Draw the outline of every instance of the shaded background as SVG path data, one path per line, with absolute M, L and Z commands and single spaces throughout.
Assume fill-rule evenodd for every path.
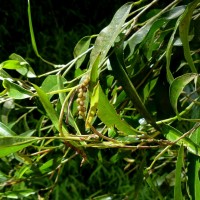
M 125 0 L 100 0 L 102 1 L 94 0 L 68 0 L 64 1 L 60 0 L 47 0 L 43 1 L 37 0 L 32 1 L 30 0 L 33 24 L 34 31 L 39 53 L 45 58 L 50 61 L 59 64 L 68 62 L 72 59 L 74 46 L 83 37 L 88 35 L 97 34 L 109 23 L 117 9 L 125 3 L 129 1 Z M 6 60 L 11 53 L 16 53 L 27 59 L 32 64 L 38 64 L 31 45 L 28 23 L 27 10 L 27 1 L 17 0 L 0 0 L 0 62 Z M 163 8 L 171 2 L 171 0 L 166 2 L 162 1 L 157 4 L 155 8 Z
M 96 34 L 109 23 L 117 9 L 122 5 L 127 2 L 126 0 L 98 1 L 89 1 L 83 0 L 79 1 L 75 0 L 66 1 L 56 0 L 47 0 L 43 1 L 35 0 L 31 2 L 31 9 L 34 31 L 39 53 L 46 58 L 46 59 L 56 63 L 67 63 L 71 58 L 72 60 L 73 49 L 77 42 L 84 36 L 89 35 Z M 11 53 L 15 53 L 19 54 L 30 61 L 34 62 L 35 55 L 34 55 L 31 44 L 28 24 L 27 9 L 27 1 L 17 0 L 13 0 L 9 1 L 5 0 L 0 0 L 0 52 L 0 62 L 6 60 Z

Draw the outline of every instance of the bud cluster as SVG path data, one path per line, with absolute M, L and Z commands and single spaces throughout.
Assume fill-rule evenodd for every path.
M 86 110 L 85 105 L 85 99 L 86 99 L 85 95 L 87 91 L 88 85 L 90 80 L 89 77 L 86 77 L 81 84 L 78 90 L 78 99 L 77 97 L 78 108 L 79 116 L 80 116 L 84 117 L 85 115 Z

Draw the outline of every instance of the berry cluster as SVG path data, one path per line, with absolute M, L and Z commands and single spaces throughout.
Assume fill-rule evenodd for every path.
M 85 115 L 86 110 L 85 105 L 85 97 L 86 99 L 85 94 L 86 94 L 88 85 L 90 80 L 89 77 L 86 77 L 81 84 L 78 90 L 78 95 L 77 102 L 79 106 L 78 105 L 79 116 L 80 116 L 84 117 Z

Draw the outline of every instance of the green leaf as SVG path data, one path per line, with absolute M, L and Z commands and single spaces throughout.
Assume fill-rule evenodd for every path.
M 119 48 L 116 47 L 116 54 L 114 53 L 111 55 L 110 60 L 112 68 L 113 73 L 117 80 L 119 81 L 127 95 L 131 100 L 138 111 L 146 120 L 149 123 L 157 129 L 159 129 L 159 127 L 158 127 L 148 111 L 145 106 L 137 92 L 136 89 L 132 83 L 127 73 L 126 73 L 124 64 L 122 60 L 120 60 L 122 52 L 120 52 Z
M 200 199 L 200 195 L 199 191 L 200 185 L 199 175 L 200 163 L 200 157 L 192 154 L 189 154 L 188 157 L 188 164 L 189 162 L 188 169 L 188 174 L 187 172 L 188 178 L 188 182 L 189 190 L 191 197 L 191 199 Z
M 154 88 L 158 80 L 158 78 L 153 78 L 155 79 L 150 80 L 145 86 L 143 90 L 143 101 L 146 102 L 146 101 Z
M 181 132 L 169 125 L 163 124 L 162 127 L 162 132 L 167 139 L 172 142 L 174 142 L 178 139 L 183 135 Z M 183 137 L 185 138 L 181 138 L 178 142 L 175 143 L 178 145 L 182 145 L 188 149 L 188 151 L 196 155 L 200 156 L 200 146 L 195 143 L 190 139 L 187 137 Z
M 200 185 L 199 173 L 200 165 L 200 157 L 192 154 L 189 154 L 188 157 L 188 164 L 189 162 L 188 169 L 188 183 L 190 194 L 193 200 L 194 199 L 200 199 L 200 195 L 199 191 Z M 199 127 L 191 134 L 190 138 L 193 142 L 199 145 L 200 145 L 200 127 Z M 194 105 L 193 111 L 194 113 L 192 117 L 199 117 L 200 113 L 199 112 L 200 110 L 198 105 L 196 105 L 195 107 Z M 199 124 L 197 123 L 196 125 L 198 126 Z
M 30 146 L 33 142 L 37 140 L 36 138 L 29 138 L 16 136 L 8 137 L 0 136 L 0 158 L 4 157 L 12 153 L 14 153 L 23 149 L 26 147 Z
M 182 175 L 182 168 L 184 164 L 184 148 L 182 144 L 179 149 L 176 165 L 175 175 L 175 179 L 174 194 L 174 200 L 182 200 L 183 198 L 183 196 L 181 187 L 182 177 L 181 179 Z
M 132 127 L 120 118 L 120 117 L 116 112 L 114 108 L 109 102 L 107 98 L 103 92 L 99 84 L 99 95 L 98 110 L 97 114 L 98 116 L 104 124 L 106 124 L 109 128 L 114 127 L 115 127 L 120 131 L 127 135 L 133 135 L 137 134 L 137 131 Z
M 0 69 L 0 80 L 2 80 L 6 78 L 12 78 L 7 72 L 2 69 Z
M 167 79 L 170 85 L 173 82 L 174 78 L 171 72 L 170 67 L 171 58 L 173 45 L 175 37 L 175 35 L 180 23 L 181 17 L 179 17 L 173 29 L 173 31 L 169 40 L 168 45 L 167 43 L 166 56 L 166 67 L 167 75 Z M 172 10 L 175 10 L 175 14 L 174 11 L 171 16 L 172 16 L 176 15 L 177 17 L 177 13 L 182 14 L 185 9 L 185 6 L 180 6 L 176 7 Z M 169 18 L 170 19 L 171 19 L 170 15 Z
M 31 11 L 30 0 L 28 0 L 28 15 L 29 27 L 31 39 L 32 46 L 35 53 L 37 57 L 38 57 L 44 62 L 55 67 L 56 67 L 56 65 L 48 61 L 43 58 L 42 57 L 39 53 L 37 47 L 35 38 L 34 33 L 32 22 Z
M 43 174 L 50 171 L 51 169 L 52 171 L 51 167 L 55 164 L 53 159 L 48 160 L 47 162 L 43 163 L 41 167 L 39 169 L 42 174 Z
M 8 121 L 9 115 L 11 112 L 15 107 L 14 99 L 10 99 L 6 101 L 5 101 L 2 106 L 0 117 L 1 121 L 5 124 L 8 124 Z
M 19 190 L 7 191 L 2 194 L 0 194 L 2 197 L 12 199 L 21 199 L 27 197 L 36 193 L 37 192 L 32 189 L 25 189 L 23 190 Z
M 184 53 L 185 58 L 189 65 L 193 73 L 197 73 L 197 71 L 194 64 L 190 51 L 189 38 L 189 32 L 190 24 L 192 16 L 194 10 L 197 6 L 199 2 L 199 0 L 194 0 L 193 2 L 188 5 L 184 13 L 182 14 L 180 23 L 179 28 L 179 32 L 181 40 L 183 45 Z
M 58 90 L 60 90 L 64 89 L 64 83 L 65 79 L 59 74 L 57 76 L 57 84 L 56 85 L 58 86 Z M 63 105 L 64 101 L 66 97 L 66 93 L 59 93 L 59 97 L 61 105 Z
M 179 115 L 178 111 L 177 106 L 178 99 L 184 88 L 187 84 L 193 80 L 198 77 L 198 74 L 192 73 L 188 73 L 186 74 L 185 74 L 176 78 L 172 83 L 170 87 L 170 101 L 173 108 L 177 115 L 177 116 Z
M 8 127 L 4 124 L 0 122 L 0 136 L 15 136 L 18 135 L 14 132 Z
M 13 69 L 17 70 L 17 69 L 21 68 L 20 62 L 16 60 L 6 60 L 8 61 L 3 61 L 5 62 L 1 63 L 1 65 L 0 69 L 4 69 L 2 68 L 7 69 Z
M 36 77 L 34 70 L 32 68 L 26 60 L 19 55 L 18 55 L 14 53 L 10 55 L 9 58 L 13 60 L 19 61 L 20 62 L 20 66 L 22 66 L 18 69 L 15 70 L 17 71 L 21 74 L 30 78 L 32 78 Z
M 32 24 L 31 9 L 30 4 L 30 0 L 28 0 L 28 15 L 29 25 L 31 40 L 33 48 L 34 51 L 37 56 L 40 57 L 39 53 L 38 52 L 36 43 L 35 39 L 34 32 Z
M 142 42 L 145 38 L 149 32 L 150 29 L 152 25 L 152 23 L 148 24 L 147 24 L 143 26 L 136 32 L 131 36 L 125 44 L 125 47 L 127 44 L 130 51 L 129 55 L 131 55 L 129 56 L 133 55 L 136 45 Z M 151 32 L 149 35 L 150 37 Z M 155 24 L 156 26 L 158 25 L 156 24 Z
M 119 34 L 124 23 L 129 14 L 130 11 L 132 7 L 132 3 L 126 3 L 116 12 L 110 24 L 101 31 L 98 36 L 95 42 L 94 47 L 90 55 L 90 64 L 92 67 L 94 63 L 99 55 L 100 55 L 100 65 L 101 65 L 111 47 Z
M 34 88 L 35 88 L 41 102 L 48 116 L 57 130 L 59 131 L 59 118 L 57 113 L 53 107 L 50 101 L 49 100 L 48 96 L 42 89 L 37 86 L 38 85 L 33 84 Z M 68 134 L 68 130 L 64 127 L 63 128 L 63 132 L 66 136 Z
M 16 54 L 11 54 L 9 58 L 13 60 L 8 60 L 3 62 L 0 66 L 0 70 L 4 68 L 4 69 L 15 70 L 24 76 L 26 76 L 30 78 L 36 77 L 35 73 L 27 61 L 22 58 L 22 57 Z
M 170 85 L 173 82 L 174 78 L 171 72 L 170 67 L 171 57 L 173 45 L 175 34 L 179 25 L 180 20 L 177 20 L 176 24 L 174 28 L 174 30 L 169 40 L 166 51 L 166 67 L 167 75 L 167 79 Z
M 29 91 L 14 83 L 10 81 L 8 80 L 10 79 L 4 79 L 3 82 L 3 86 L 6 90 L 7 93 L 9 97 L 16 99 L 21 99 L 30 98 L 32 96 L 34 96 L 32 95 L 34 94 Z
M 48 75 L 42 83 L 41 88 L 45 93 L 48 93 L 53 91 L 60 90 L 63 84 L 63 83 L 67 80 L 59 75 Z M 48 95 L 49 97 L 50 100 L 53 95 Z M 59 94 L 60 97 L 60 95 L 62 96 L 66 96 L 63 94 Z
M 74 58 L 75 58 L 79 56 L 85 52 L 89 48 L 92 36 L 88 36 L 84 37 L 80 40 L 79 41 L 76 45 L 74 49 L 73 56 L 74 54 Z M 80 58 L 77 60 L 76 64 L 76 68 L 79 68 L 83 62 L 86 56 L 86 54 L 84 55 Z
M 96 111 L 99 99 L 99 83 L 97 82 L 99 77 L 98 68 L 100 60 L 100 55 L 99 55 L 93 65 L 90 74 L 90 79 L 89 86 L 90 100 L 90 108 L 87 115 L 86 122 L 85 121 L 86 128 L 89 128 L 92 121 L 93 120 L 96 113 Z
M 98 107 L 99 97 L 99 84 L 98 84 L 94 87 L 93 92 L 91 96 L 90 104 L 90 108 L 88 112 L 85 124 L 86 124 L 86 128 L 90 128 L 90 124 L 92 124 L 92 120 L 93 120 L 96 113 L 97 107 Z

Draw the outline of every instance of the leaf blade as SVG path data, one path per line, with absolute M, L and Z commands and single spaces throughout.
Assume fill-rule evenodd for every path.
M 170 94 L 170 101 L 172 106 L 174 110 L 178 117 L 179 115 L 179 113 L 177 107 L 178 99 L 184 88 L 187 84 L 197 77 L 198 77 L 198 74 L 192 73 L 189 73 L 185 74 L 176 78 L 172 83 L 170 87 L 169 96 Z
M 90 55 L 90 65 L 93 66 L 93 64 L 99 55 L 100 55 L 100 64 L 102 64 L 102 62 L 106 56 L 109 50 L 113 44 L 121 30 L 122 26 L 124 23 L 132 7 L 132 3 L 126 3 L 116 12 L 110 24 L 100 32 L 95 42 L 94 47 Z

